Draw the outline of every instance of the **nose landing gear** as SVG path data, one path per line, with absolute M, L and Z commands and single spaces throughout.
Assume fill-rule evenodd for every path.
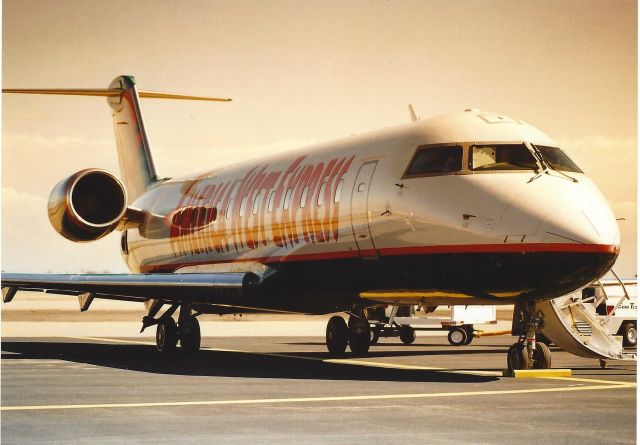
M 507 353 L 507 363 L 509 371 L 528 369 L 547 369 L 551 367 L 551 354 L 547 345 L 541 342 L 536 342 L 536 333 L 540 331 L 543 325 L 544 321 L 541 313 L 537 311 L 535 302 L 525 302 L 516 304 L 514 311 L 512 330 L 512 335 L 519 337 L 518 342 L 513 344 L 509 349 Z

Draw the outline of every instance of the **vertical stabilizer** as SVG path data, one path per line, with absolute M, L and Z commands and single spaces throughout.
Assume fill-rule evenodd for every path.
M 154 165 L 145 129 L 134 77 L 130 76 L 119 76 L 110 83 L 109 89 L 118 89 L 123 91 L 121 95 L 107 98 L 108 102 L 112 109 L 113 120 L 117 146 L 121 179 L 122 179 L 128 192 L 129 204 L 144 193 L 147 188 L 157 179 Z

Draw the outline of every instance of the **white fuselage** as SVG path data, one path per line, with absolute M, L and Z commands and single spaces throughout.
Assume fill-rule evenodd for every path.
M 475 295 L 468 282 L 454 290 L 453 279 L 434 281 L 433 287 L 409 277 L 405 287 L 397 276 L 386 284 L 375 283 L 357 292 L 382 292 L 379 301 L 398 301 L 388 292 L 412 292 L 417 302 L 446 293 L 489 298 L 528 296 L 542 299 L 543 288 L 531 290 L 536 277 L 530 276 L 525 287 L 501 285 L 498 275 L 505 254 L 510 258 L 519 255 L 591 255 L 599 261 L 587 270 L 588 261 L 581 258 L 567 274 L 581 277 L 564 288 L 583 285 L 615 260 L 619 247 L 619 230 L 607 203 L 590 179 L 580 172 L 563 173 L 550 168 L 480 171 L 471 169 L 472 146 L 483 144 L 519 144 L 558 147 L 554 141 L 526 123 L 500 115 L 470 110 L 320 145 L 209 172 L 199 176 L 160 183 L 132 204 L 149 215 L 139 230 L 129 230 L 122 249 L 129 268 L 136 272 L 179 272 L 253 270 L 263 275 L 288 263 L 347 260 L 380 264 L 395 257 L 420 257 L 425 274 L 456 273 L 456 267 L 471 267 L 488 280 Z M 444 173 L 409 174 L 408 167 L 418 150 L 452 144 L 461 148 L 462 168 Z M 512 268 L 537 267 L 534 263 L 513 264 Z M 494 266 L 482 272 L 479 268 L 488 260 Z M 543 286 L 547 297 L 553 296 L 548 283 Z M 463 277 L 473 271 L 457 270 Z

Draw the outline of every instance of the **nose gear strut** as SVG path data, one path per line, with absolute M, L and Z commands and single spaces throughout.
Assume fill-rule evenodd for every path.
M 507 363 L 509 371 L 527 369 L 547 369 L 551 367 L 551 355 L 548 346 L 541 342 L 536 342 L 536 334 L 539 333 L 544 325 L 544 319 L 542 313 L 538 310 L 534 300 L 515 304 L 512 326 L 512 335 L 518 336 L 518 342 L 513 344 L 509 349 L 507 355 Z

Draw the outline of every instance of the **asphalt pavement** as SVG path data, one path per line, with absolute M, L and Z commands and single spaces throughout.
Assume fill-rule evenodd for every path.
M 330 358 L 321 336 L 297 337 L 204 337 L 202 351 L 193 358 L 177 353 L 169 358 L 156 354 L 151 337 L 50 336 L 39 338 L 3 337 L 2 342 L 2 386 L 1 437 L 3 444 L 77 443 L 106 444 L 116 443 L 325 444 L 383 443 L 476 444 L 630 444 L 636 441 L 636 364 L 610 362 L 608 369 L 601 369 L 597 360 L 580 358 L 552 347 L 553 368 L 572 368 L 573 377 L 521 379 L 502 376 L 507 348 L 513 339 L 508 336 L 480 338 L 468 346 L 452 347 L 443 336 L 418 337 L 414 345 L 404 345 L 396 339 L 381 339 L 366 357 Z

